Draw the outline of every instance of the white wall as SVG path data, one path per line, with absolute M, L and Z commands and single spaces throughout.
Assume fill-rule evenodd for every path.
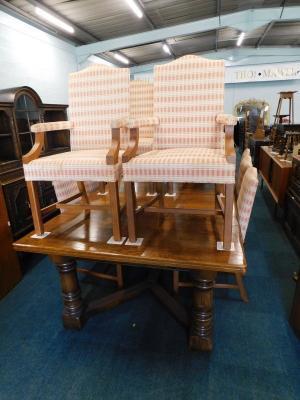
M 225 98 L 224 111 L 227 113 L 233 113 L 234 109 L 234 106 L 242 100 L 253 98 L 260 100 L 265 100 L 270 106 L 270 123 L 273 123 L 274 119 L 273 115 L 276 111 L 278 103 L 280 91 L 299 91 L 294 96 L 295 123 L 300 123 L 300 79 L 295 80 L 268 81 L 262 82 L 234 83 L 225 85 Z M 134 79 L 140 79 L 153 80 L 153 71 L 134 73 Z M 288 109 L 288 101 L 284 99 L 280 114 L 286 114 Z
M 77 70 L 77 62 L 75 52 L 75 47 L 65 42 L 54 37 L 0 11 L 0 89 L 24 85 L 29 86 L 38 92 L 43 102 L 50 103 L 68 103 L 68 94 L 67 89 L 69 73 Z
M 300 123 L 300 80 L 280 80 L 282 81 L 254 82 L 244 83 L 226 84 L 225 89 L 225 112 L 232 113 L 235 105 L 240 101 L 251 98 L 255 98 L 259 100 L 264 100 L 270 104 L 270 122 L 272 123 L 274 120 L 273 114 L 276 112 L 280 91 L 293 91 L 298 90 L 299 92 L 294 94 L 295 118 L 295 123 Z M 288 107 L 288 101 L 284 99 L 281 114 L 286 114 Z

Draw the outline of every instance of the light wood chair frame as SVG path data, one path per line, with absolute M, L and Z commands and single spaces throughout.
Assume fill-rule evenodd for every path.
M 125 189 L 128 231 L 129 240 L 132 244 L 137 242 L 136 223 L 136 217 L 137 213 L 146 212 L 153 212 L 179 214 L 215 215 L 220 214 L 224 215 L 223 246 L 224 250 L 231 250 L 232 228 L 233 205 L 234 199 L 234 184 L 225 184 L 225 199 L 224 210 L 219 206 L 221 195 L 217 190 L 218 185 L 215 185 L 216 189 L 216 206 L 214 210 L 210 209 L 197 209 L 175 208 L 168 208 L 164 207 L 164 186 L 161 182 L 158 186 L 161 188 L 157 191 L 157 195 L 144 205 L 137 208 L 136 201 L 136 196 L 134 182 L 124 182 Z M 139 127 L 134 127 L 129 123 L 130 129 L 130 136 L 129 145 L 122 156 L 122 163 L 126 163 L 136 156 L 138 147 L 139 136 Z M 225 154 L 227 162 L 235 164 L 236 160 L 236 156 L 233 137 L 234 129 L 234 125 L 224 125 L 225 145 Z M 158 201 L 158 208 L 152 206 Z M 140 121 L 138 126 L 140 127 L 144 124 Z
M 55 203 L 41 209 L 38 192 L 37 181 L 30 181 L 26 181 L 30 204 L 35 232 L 37 236 L 43 237 L 45 233 L 43 218 L 43 214 L 55 209 L 68 209 L 71 211 L 84 211 L 88 214 L 92 210 L 98 210 L 102 208 L 102 205 L 90 204 L 89 197 L 85 187 L 85 184 L 82 180 L 77 182 L 79 193 L 72 196 L 60 202 Z M 118 181 L 107 183 L 108 188 L 109 200 L 112 216 L 112 223 L 113 237 L 116 242 L 122 241 L 120 214 L 120 206 Z M 45 141 L 45 132 L 52 132 L 46 130 L 39 132 L 35 132 L 35 141 L 34 145 L 30 151 L 22 157 L 23 164 L 27 164 L 36 159 L 39 158 L 44 147 Z M 106 156 L 106 161 L 107 165 L 116 165 L 119 161 L 120 137 L 120 127 L 114 127 L 112 130 L 112 139 L 111 146 Z M 82 204 L 68 204 L 72 201 L 81 197 Z M 70 124 L 70 130 L 72 127 L 70 122 Z M 103 182 L 98 182 L 103 184 Z

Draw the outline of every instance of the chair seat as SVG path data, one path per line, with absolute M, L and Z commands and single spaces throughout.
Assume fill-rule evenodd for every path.
M 173 148 L 175 149 L 155 150 L 136 156 L 128 162 L 123 164 L 123 175 L 124 181 L 135 182 L 176 182 L 213 183 L 217 183 L 230 184 L 235 182 L 235 164 L 228 163 L 222 150 L 214 149 L 192 148 Z
M 24 170 L 25 180 L 30 181 L 97 181 L 114 182 L 119 179 L 121 168 L 121 162 L 115 165 L 107 165 L 106 162 L 107 149 L 100 149 L 98 150 L 88 150 L 72 151 L 39 158 L 32 161 L 27 164 L 24 164 Z M 120 150 L 120 156 L 122 153 Z
M 148 152 L 150 152 L 153 148 L 153 138 L 151 137 L 140 137 L 139 140 L 138 149 L 137 154 L 142 154 Z

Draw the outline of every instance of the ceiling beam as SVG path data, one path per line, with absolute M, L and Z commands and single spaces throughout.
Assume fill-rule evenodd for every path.
M 266 36 L 273 26 L 275 22 L 276 21 L 273 21 L 269 23 L 265 29 L 263 33 L 257 42 L 255 46 L 257 48 L 259 48 Z
M 200 54 L 203 56 L 214 59 L 222 59 L 229 60 L 230 56 L 230 62 L 228 61 L 228 66 L 233 65 L 254 65 L 266 63 L 291 62 L 300 62 L 300 47 L 291 48 L 287 47 L 286 48 L 278 47 L 262 47 L 258 49 L 246 47 L 242 48 L 239 48 L 235 47 L 227 49 L 222 49 L 218 52 L 212 51 Z M 165 63 L 167 60 L 163 60 L 136 66 L 131 68 L 131 74 L 142 73 L 151 73 L 155 65 Z
M 77 47 L 76 52 L 79 58 L 89 55 L 131 47 L 146 44 L 163 41 L 176 36 L 190 35 L 225 27 L 231 27 L 238 30 L 242 25 L 243 31 L 247 32 L 267 24 L 273 21 L 279 20 L 282 12 L 281 20 L 295 20 L 295 16 L 300 14 L 300 6 L 293 7 L 285 7 L 283 14 L 281 7 L 258 9 L 254 9 L 242 11 L 220 16 L 220 22 L 218 16 L 168 27 L 156 29 L 149 31 L 122 37 L 115 38 Z

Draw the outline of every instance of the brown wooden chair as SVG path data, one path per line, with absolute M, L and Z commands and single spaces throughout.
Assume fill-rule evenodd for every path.
M 120 127 L 114 123 L 112 128 L 112 121 L 127 119 L 129 115 L 129 70 L 125 68 L 115 68 L 102 65 L 96 65 L 71 74 L 69 80 L 69 113 L 70 121 L 33 124 L 30 129 L 35 133 L 35 144 L 31 151 L 23 157 L 24 174 L 27 185 L 33 218 L 36 237 L 43 238 L 45 234 L 42 218 L 43 211 L 40 207 L 36 183 L 38 181 L 49 181 L 62 182 L 69 187 L 64 189 L 66 193 L 71 187 L 69 182 L 75 182 L 78 188 L 78 193 L 57 203 L 56 207 L 62 209 L 85 210 L 89 211 L 99 209 L 99 205 L 90 203 L 85 184 L 87 181 L 97 183 L 108 182 L 109 203 L 111 210 L 113 235 L 109 243 L 123 243 L 124 239 L 121 233 L 119 196 L 118 183 L 121 173 L 121 165 L 119 157 L 119 150 L 121 146 L 126 147 L 128 140 L 126 134 L 120 135 Z M 45 132 L 57 131 L 61 129 L 70 129 L 71 151 L 46 157 L 40 157 L 43 148 Z M 79 203 L 69 204 L 78 197 L 82 199 Z
M 208 60 L 197 56 L 189 55 L 180 58 L 167 64 L 155 66 L 154 71 L 154 119 L 147 119 L 129 122 L 130 134 L 130 145 L 123 155 L 123 179 L 125 183 L 129 240 L 128 244 L 138 245 L 142 242 L 137 239 L 135 217 L 137 211 L 136 204 L 134 183 L 143 182 L 165 184 L 169 182 L 182 183 L 202 183 L 225 184 L 226 200 L 224 218 L 224 250 L 231 250 L 232 219 L 235 175 L 235 155 L 233 139 L 233 128 L 237 121 L 236 117 L 223 114 L 224 102 L 224 62 L 219 60 Z M 154 150 L 141 155 L 137 154 L 139 139 L 139 128 L 155 125 L 153 146 Z M 163 195 L 163 189 L 156 200 L 159 201 L 159 207 L 153 207 L 154 202 L 143 207 L 143 211 L 150 212 L 170 213 L 189 212 L 193 214 L 210 213 L 214 214 L 220 210 L 187 210 L 164 208 L 162 199 Z
M 233 218 L 233 224 L 238 224 L 241 237 L 244 242 L 246 234 L 257 189 L 258 183 L 257 169 L 251 166 L 245 171 L 236 203 L 235 212 Z M 217 288 L 239 290 L 241 298 L 244 302 L 248 302 L 248 297 L 246 289 L 243 282 L 243 278 L 240 273 L 236 273 L 235 276 L 236 283 L 229 284 L 227 283 L 215 283 L 214 287 Z M 173 271 L 173 289 L 175 293 L 178 293 L 180 287 L 191 287 L 194 285 L 190 282 L 180 281 L 179 271 Z

